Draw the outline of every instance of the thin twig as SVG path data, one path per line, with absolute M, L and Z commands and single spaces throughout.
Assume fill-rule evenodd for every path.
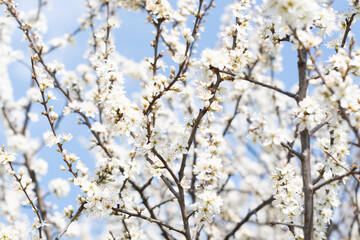
M 274 197 L 272 195 L 271 197 L 264 201 L 259 205 L 248 213 L 241 221 L 237 223 L 233 229 L 225 236 L 224 240 L 229 240 L 231 236 L 235 235 L 235 234 L 241 227 L 244 224 L 249 220 L 251 216 L 255 214 L 263 208 L 269 204 L 274 200 Z
M 74 215 L 69 219 L 65 227 L 61 233 L 55 238 L 55 240 L 59 240 L 67 231 L 72 222 L 74 222 L 79 216 L 84 209 L 84 204 L 82 204 L 78 209 Z
M 268 88 L 281 93 L 287 96 L 295 99 L 297 95 L 290 92 L 288 92 L 277 87 L 267 84 L 260 82 L 250 78 L 235 78 L 237 75 L 234 73 L 230 71 L 222 70 L 218 69 L 218 70 L 220 73 L 224 73 L 229 75 L 233 77 L 237 80 L 242 80 L 247 81 L 252 83 L 263 87 Z
M 138 213 L 132 213 L 126 210 L 118 208 L 112 208 L 115 212 L 119 212 L 127 215 L 131 217 L 137 217 L 145 220 L 150 222 L 151 223 L 156 223 L 161 225 L 171 230 L 175 231 L 184 235 L 185 235 L 185 231 L 174 227 L 163 222 L 159 220 L 144 216 Z
M 360 174 L 360 171 L 351 171 L 346 173 L 335 177 L 327 180 L 326 181 L 319 184 L 320 185 L 315 185 L 313 188 L 314 191 L 316 191 L 332 182 L 340 180 L 344 178 L 345 177 L 352 175 Z
M 290 223 L 286 223 L 271 221 L 273 222 L 269 222 L 270 225 L 284 225 L 290 227 L 295 227 L 303 229 L 303 226 L 295 224 Z

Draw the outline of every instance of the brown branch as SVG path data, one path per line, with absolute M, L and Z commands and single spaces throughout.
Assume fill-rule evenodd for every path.
M 343 48 L 345 46 L 347 38 L 348 38 L 348 35 L 351 30 L 351 26 L 355 18 L 356 14 L 355 13 L 351 15 L 350 19 L 347 18 L 345 19 L 346 27 L 343 38 L 341 44 L 341 48 Z M 356 6 L 358 2 L 356 2 L 355 6 Z
M 47 222 L 47 215 L 44 200 L 42 195 L 41 194 L 39 182 L 37 180 L 36 174 L 34 170 L 31 169 L 30 163 L 30 159 L 28 155 L 24 153 L 23 156 L 25 160 L 25 163 L 23 164 L 26 168 L 29 175 L 31 179 L 34 184 L 34 186 L 33 193 L 34 191 L 36 198 L 37 196 L 37 207 L 40 213 L 41 217 L 41 218 L 38 219 L 41 220 L 41 219 L 45 222 Z M 20 134 L 24 136 L 25 136 L 25 131 L 27 127 L 28 118 L 28 114 L 30 109 L 31 101 L 29 102 L 25 111 L 25 115 L 26 115 L 24 124 Z M 2 109 L 3 111 L 4 117 L 13 132 L 13 134 L 18 134 L 10 119 L 7 116 L 5 107 L 4 105 Z M 44 232 L 45 234 L 47 239 L 52 239 L 52 235 L 51 230 L 46 224 L 44 227 Z
M 236 78 L 237 79 L 247 81 L 252 83 L 263 87 L 268 88 L 281 93 L 289 97 L 296 99 L 297 95 L 286 91 L 271 85 L 257 81 L 253 79 L 249 78 Z M 233 79 L 235 80 L 236 74 L 230 71 L 222 70 L 218 69 L 218 70 L 220 73 L 224 73 L 229 75 L 235 78 Z
M 37 179 L 35 171 L 31 169 L 29 157 L 25 154 L 23 154 L 25 160 L 24 164 L 31 179 L 34 184 L 34 190 L 33 190 L 37 199 L 37 206 L 39 210 L 41 217 L 41 218 L 45 223 L 49 223 L 48 221 L 47 212 L 44 200 L 44 196 L 41 194 L 40 185 Z M 50 240 L 54 237 L 49 226 L 45 225 L 44 226 L 44 232 L 46 236 L 47 239 Z
M 327 180 L 326 181 L 319 184 L 313 187 L 313 190 L 314 192 L 323 187 L 335 181 L 341 180 L 345 177 L 352 175 L 360 174 L 360 171 L 355 171 L 355 169 L 351 171 L 341 175 L 335 177 Z
M 156 205 L 154 205 L 151 209 L 153 210 L 160 207 L 165 204 L 169 202 L 171 202 L 176 199 L 176 197 L 172 197 L 172 198 L 165 200 Z
M 144 192 L 147 186 L 149 186 L 151 182 L 151 179 L 141 187 L 137 186 L 137 184 L 131 180 L 129 180 L 133 187 L 139 194 L 142 200 L 144 205 L 149 212 L 151 218 L 157 221 L 159 221 L 156 216 L 153 210 L 148 201 L 148 197 L 145 196 Z M 161 231 L 164 238 L 168 240 L 173 240 L 174 238 L 167 232 L 166 231 L 160 223 L 154 221 L 159 227 Z
M 349 173 L 355 169 L 357 168 L 355 164 L 353 164 L 355 165 L 351 167 L 351 170 L 350 170 L 344 166 L 337 160 L 327 151 L 324 152 L 335 162 L 336 166 L 337 165 L 344 169 L 347 173 Z M 358 176 L 353 175 L 354 177 L 357 181 L 358 182 L 360 183 L 360 179 L 358 178 L 356 177 Z
M 106 36 L 104 42 L 105 40 L 105 54 L 104 59 L 107 59 L 109 54 L 108 52 L 109 44 L 110 31 L 111 27 L 109 24 L 110 12 L 110 5 L 109 0 L 106 0 L 105 4 L 106 6 L 106 15 L 107 13 L 106 18 L 107 23 L 106 32 Z
M 280 144 L 288 150 L 288 151 L 296 156 L 301 160 L 304 160 L 305 158 L 305 156 L 303 154 L 296 151 L 291 147 L 290 146 L 283 143 Z
M 187 67 L 187 65 L 190 60 L 190 55 L 189 51 L 191 51 L 191 44 L 188 42 L 186 42 L 186 47 L 184 55 L 186 58 L 186 60 L 180 64 L 178 71 L 174 78 L 167 87 L 163 90 L 156 94 L 149 103 L 149 104 L 144 110 L 144 115 L 149 115 L 152 110 L 153 107 L 160 98 L 168 91 L 172 88 L 172 87 L 179 79 L 184 74 Z M 203 0 L 200 0 L 198 6 L 198 10 L 194 24 L 192 32 L 192 37 L 196 37 L 195 36 L 198 31 L 199 25 L 201 21 L 200 19 L 205 15 L 201 14 L 200 14 L 202 6 Z
M 29 185 L 23 186 L 23 185 L 20 178 L 15 174 L 12 174 L 13 178 L 18 182 L 19 186 L 19 190 L 23 191 L 23 193 L 24 193 L 32 208 L 32 210 L 36 215 L 38 219 L 38 221 L 40 225 L 39 229 L 38 227 L 39 236 L 40 240 L 42 237 L 42 228 L 43 228 L 42 224 L 42 220 L 41 215 L 38 208 L 35 205 L 33 201 L 27 192 L 26 189 L 28 186 Z M 12 172 L 16 172 L 15 171 L 13 167 L 11 162 L 9 162 L 9 165 Z M 3 152 L 3 149 L 2 150 Z
M 239 113 L 238 108 L 240 102 L 242 97 L 242 95 L 240 95 L 237 99 L 235 106 L 233 115 L 232 116 L 227 122 L 227 124 L 224 130 L 223 131 L 222 135 L 225 136 L 227 133 L 232 123 L 232 122 L 235 118 L 238 113 Z
M 311 53 L 309 49 L 306 49 L 305 45 L 301 42 L 297 35 L 295 30 L 290 27 L 294 34 L 294 36 L 303 48 L 302 51 L 306 51 L 306 52 L 310 59 L 316 71 L 323 82 L 328 88 L 331 93 L 334 93 L 332 89 L 326 85 L 326 81 L 325 78 L 317 65 L 316 60 Z M 359 144 L 360 142 L 360 137 L 359 133 L 355 127 L 353 126 L 352 125 L 350 120 L 348 116 L 345 111 L 345 109 L 341 107 L 340 101 L 338 101 L 338 105 L 340 110 L 341 116 L 348 124 L 351 130 L 352 130 L 356 137 L 358 141 Z M 353 46 L 350 46 L 350 50 L 351 48 Z
M 185 231 L 174 227 L 159 220 L 144 216 L 139 213 L 132 213 L 126 210 L 118 208 L 111 208 L 117 213 L 121 212 L 119 213 L 125 214 L 131 217 L 135 217 L 143 219 L 151 223 L 155 223 L 159 224 L 164 227 L 169 228 L 167 229 L 172 230 L 182 234 L 185 235 Z
M 130 232 L 126 223 L 125 220 L 122 220 L 122 223 L 124 227 L 126 235 L 125 235 L 127 239 L 131 240 L 132 238 Z M 111 231 L 110 233 L 113 238 L 113 240 L 117 240 L 116 239 L 112 233 Z
M 209 107 L 205 107 L 199 111 L 197 118 L 196 118 L 191 131 L 190 136 L 187 143 L 188 145 L 186 148 L 187 152 L 190 149 L 194 140 L 198 126 L 200 125 L 202 119 L 205 115 L 209 109 L 209 108 L 216 97 L 215 94 L 220 84 L 223 80 L 220 75 L 218 71 L 217 74 L 217 79 L 216 83 L 212 86 L 211 91 L 214 93 L 212 98 L 209 99 Z M 186 164 L 186 160 L 188 155 L 187 153 L 183 154 L 181 165 L 179 172 L 179 181 L 183 180 L 182 179 Z
M 259 205 L 248 213 L 241 221 L 237 223 L 233 229 L 225 236 L 224 240 L 229 240 L 230 238 L 231 237 L 235 235 L 235 234 L 241 227 L 243 225 L 247 222 L 248 222 L 251 216 L 255 214 L 263 208 L 269 204 L 271 204 L 274 199 L 274 198 L 272 195 L 271 197 L 264 201 Z
M 312 136 L 320 129 L 324 126 L 329 123 L 329 119 L 328 118 L 326 119 L 321 123 L 319 124 L 309 131 L 309 135 Z
M 69 35 L 66 39 L 68 41 L 69 41 L 80 32 L 84 29 L 81 27 L 79 27 L 77 28 L 71 33 Z M 47 51 L 42 54 L 45 55 L 46 55 L 52 52 L 57 49 L 62 45 L 60 44 L 56 45 L 54 45 L 50 47 Z
M 304 202 L 304 240 L 313 240 L 313 231 L 314 233 L 313 224 L 313 211 L 314 213 L 313 204 L 313 195 L 311 173 L 311 165 L 310 158 L 311 154 L 310 145 L 310 139 L 309 130 L 305 129 L 300 132 L 301 152 L 302 155 L 305 155 L 305 158 L 301 159 L 301 173 L 303 182 Z M 307 50 L 304 48 L 298 50 L 298 64 L 299 86 L 299 90 L 297 98 L 298 103 L 302 101 L 307 95 L 308 82 L 306 78 L 307 68 Z
M 65 227 L 61 233 L 55 238 L 55 240 L 59 240 L 67 231 L 72 222 L 73 222 L 80 216 L 81 212 L 85 209 L 84 206 L 86 204 L 82 204 L 78 209 L 74 215 L 69 219 Z
M 205 5 L 204 8 L 203 12 L 201 14 L 201 6 L 203 2 L 203 0 L 199 0 L 199 6 L 195 21 L 194 27 L 192 33 L 192 37 L 194 37 L 194 41 L 190 44 L 189 49 L 188 61 L 186 61 L 186 64 L 182 72 L 184 74 L 188 69 L 190 62 L 190 58 L 191 58 L 193 53 L 193 49 L 195 45 L 196 41 L 196 34 L 198 33 L 198 29 L 203 19 L 203 18 L 207 12 L 213 5 L 214 0 L 211 0 L 209 4 Z
M 44 90 L 41 90 L 39 81 L 38 81 L 35 69 L 35 61 L 33 57 L 31 60 L 32 65 L 33 75 L 32 77 L 39 89 L 41 95 L 42 101 L 40 102 L 43 106 L 44 110 L 43 114 L 47 119 L 51 129 L 52 133 L 54 137 L 57 137 L 58 135 L 56 132 L 54 122 L 50 117 L 50 111 L 47 105 L 48 101 L 48 100 L 45 96 Z M 67 171 L 68 170 L 76 179 L 78 175 L 76 171 L 75 173 L 72 167 L 72 163 L 70 162 L 63 156 L 63 159 L 66 164 L 68 167 Z M 60 142 L 56 144 L 58 146 L 59 150 L 59 151 L 62 155 L 64 149 L 63 148 L 63 143 Z
M 290 223 L 286 223 L 271 221 L 273 222 L 269 222 L 269 223 L 271 226 L 278 225 L 284 225 L 290 227 L 288 228 L 293 228 L 295 227 L 303 229 L 303 226 L 295 224 Z
M 7 114 L 7 112 L 4 104 L 2 108 L 3 115 L 10 128 L 13 132 L 15 134 L 17 134 L 17 131 L 15 126 L 10 119 Z
M 149 64 L 153 65 L 152 66 L 153 74 L 154 77 L 156 74 L 158 69 L 157 64 L 157 62 L 162 56 L 161 52 L 159 55 L 158 50 L 159 44 L 159 40 L 161 33 L 162 30 L 161 25 L 165 19 L 158 19 L 158 21 L 156 21 L 153 19 L 151 19 L 151 20 L 154 25 L 156 29 L 156 35 L 153 43 L 152 44 L 152 45 L 154 49 L 154 62 Z
M 152 148 L 151 150 L 163 164 L 165 168 L 170 174 L 177 185 L 181 184 L 180 183 L 179 180 L 176 176 L 174 172 L 172 170 L 168 165 L 165 159 L 159 154 L 155 148 Z

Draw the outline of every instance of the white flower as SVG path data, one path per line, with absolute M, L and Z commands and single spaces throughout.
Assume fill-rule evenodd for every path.
M 187 42 L 191 44 L 193 41 L 194 43 L 194 37 L 192 35 L 192 30 L 190 28 L 186 28 L 182 30 L 182 34 L 184 38 L 185 38 Z
M 39 228 L 43 227 L 44 226 L 49 224 L 44 223 L 46 222 L 40 221 L 38 217 L 36 217 L 33 219 L 32 230 L 33 228 L 33 233 L 37 232 Z
M 175 53 L 175 54 L 172 58 L 173 61 L 180 65 L 181 64 L 185 61 L 187 57 L 182 54 L 178 53 Z
M 105 29 L 101 28 L 103 29 L 101 29 L 95 33 L 95 37 L 101 39 L 103 39 L 105 37 L 106 33 Z
M 322 41 L 323 40 L 319 37 L 313 34 L 310 30 L 308 31 L 298 30 L 297 33 L 297 35 L 299 39 L 306 49 L 310 49 L 311 47 L 315 47 L 320 45 Z M 295 43 L 294 47 L 301 48 L 302 48 L 302 45 L 297 41 L 295 41 L 296 45 Z
M 58 118 L 58 114 L 56 112 L 52 111 L 49 113 L 49 117 L 52 122 L 53 122 Z
M 218 50 L 206 49 L 202 52 L 201 57 L 201 64 L 206 67 L 212 66 L 221 69 L 228 68 L 230 69 L 232 65 L 230 62 L 229 54 L 227 50 L 223 49 Z
M 28 115 L 29 119 L 33 122 L 38 122 L 39 118 L 39 115 L 37 113 L 29 112 Z
M 204 101 L 206 101 L 213 97 L 213 93 L 208 89 L 204 87 L 199 85 L 197 88 L 197 93 L 199 94 L 197 94 L 200 99 Z
M 74 211 L 74 209 L 72 205 L 68 205 L 68 207 L 65 207 L 64 210 L 63 210 L 66 217 L 71 217 Z
M 88 117 L 94 118 L 95 117 L 95 113 L 97 113 L 97 109 L 95 105 L 93 103 L 89 101 L 85 101 L 85 102 L 80 103 L 80 111 L 84 113 Z
M 219 101 L 213 101 L 210 106 L 210 110 L 211 110 L 215 112 L 222 112 L 223 108 L 219 103 Z
M 7 163 L 15 161 L 16 158 L 14 153 L 6 151 L 4 151 L 3 148 L 0 152 L 0 163 L 3 164 L 7 164 Z
M 32 161 L 31 165 L 31 169 L 35 171 L 35 173 L 39 174 L 40 175 L 46 175 L 48 171 L 48 163 L 44 160 L 40 158 L 38 159 L 36 159 Z
M 83 162 L 79 160 L 78 162 L 77 160 L 77 163 L 76 168 L 80 171 L 86 174 L 88 170 L 88 169 Z
M 186 39 L 193 34 L 192 33 L 192 32 L 190 28 L 186 28 L 182 30 L 182 34 L 185 39 Z
M 295 0 L 265 0 L 265 5 L 268 9 L 270 13 L 274 15 L 281 16 L 281 21 L 284 23 L 289 25 L 294 28 L 301 28 L 308 25 L 312 23 L 317 16 L 319 12 L 320 8 L 316 0 L 297 1 Z
M 78 85 L 79 79 L 74 71 L 68 71 L 62 76 L 61 81 L 67 88 L 71 89 L 73 86 Z
M 50 147 L 51 147 L 56 144 L 60 143 L 61 139 L 61 136 L 60 135 L 54 136 L 53 132 L 49 131 L 48 131 L 43 134 L 43 137 L 45 141 L 47 146 Z
M 221 197 L 217 195 L 214 191 L 209 189 L 205 189 L 202 193 L 198 194 L 197 193 L 198 200 L 199 199 L 196 203 L 191 206 L 196 212 L 196 219 L 198 223 L 205 221 L 211 223 L 215 214 L 220 214 L 223 201 Z
M 60 178 L 56 178 L 56 179 L 50 181 L 49 186 L 48 186 L 50 190 L 57 198 L 61 198 L 67 196 L 70 191 L 70 187 L 69 183 L 65 180 Z
M 113 28 L 119 28 L 120 26 L 120 20 L 116 15 L 112 15 L 108 20 L 108 25 Z
M 313 128 L 318 124 L 319 124 L 324 120 L 325 116 L 324 110 L 310 97 L 308 96 L 305 98 L 300 102 L 299 103 L 299 107 L 294 110 L 296 115 L 295 122 L 299 124 L 298 128 L 299 132 L 303 131 L 305 129 L 311 130 Z
M 186 190 L 190 189 L 191 185 L 191 182 L 188 178 L 184 177 L 183 178 L 180 183 L 182 187 Z
M 41 98 L 41 94 L 38 88 L 32 87 L 33 88 L 29 88 L 27 92 L 27 95 L 30 100 L 31 98 L 31 101 L 35 102 L 39 102 Z
M 197 175 L 196 178 L 202 181 L 215 181 L 220 177 L 222 170 L 222 160 L 208 152 L 204 152 L 199 155 L 196 165 L 194 167 L 194 173 Z
M 71 133 L 65 134 L 64 132 L 62 135 L 64 141 L 71 141 L 69 140 L 73 139 L 73 137 Z
M 9 226 L 4 224 L 5 223 L 0 223 L 0 235 L 1 239 L 8 240 L 14 240 L 23 239 L 21 238 L 20 237 L 21 231 L 14 226 L 13 225 Z M 25 235 L 29 232 L 24 231 Z M 22 233 L 22 237 L 24 234 L 24 233 Z
M 155 14 L 158 19 L 169 19 L 171 15 L 173 10 L 172 10 L 171 6 L 167 0 L 146 0 L 146 4 L 145 6 L 146 10 L 147 10 Z
M 106 133 L 107 130 L 105 126 L 99 122 L 96 122 L 92 125 L 91 130 L 92 130 L 96 132 L 105 133 Z
M 74 154 L 72 152 L 71 154 L 67 154 L 65 155 L 65 159 L 69 161 L 70 163 L 74 163 L 75 162 L 79 159 L 81 159 Z
M 276 218 L 282 222 L 289 223 L 296 222 L 296 217 L 301 215 L 303 209 L 302 186 L 302 182 L 300 177 L 296 176 L 294 168 L 291 164 L 284 160 L 279 164 L 281 164 L 280 168 L 277 168 L 272 177 L 273 182 L 274 198 L 275 198 L 274 202 Z
M 44 69 L 40 68 L 41 67 L 34 66 L 36 77 L 37 75 L 37 80 L 39 84 L 39 87 L 41 91 L 44 91 L 44 89 L 49 88 L 54 88 L 54 84 L 52 79 L 48 77 L 49 76 L 45 73 Z

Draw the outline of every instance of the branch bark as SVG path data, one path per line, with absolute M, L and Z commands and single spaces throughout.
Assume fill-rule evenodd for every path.
M 254 209 L 249 212 L 241 221 L 237 223 L 233 229 L 225 236 L 224 240 L 229 240 L 230 238 L 230 237 L 234 236 L 236 232 L 240 229 L 242 225 L 249 221 L 250 217 L 255 214 L 263 208 L 269 204 L 274 200 L 274 197 L 272 195 L 271 197 L 264 201 Z
M 304 128 L 304 130 L 300 132 L 301 151 L 301 155 L 306 156 L 301 159 L 301 173 L 303 182 L 304 202 L 304 228 L 303 228 L 305 240 L 313 240 L 313 193 L 311 175 L 311 171 L 310 154 L 311 156 L 310 147 L 310 135 L 308 130 Z M 299 86 L 299 90 L 297 98 L 298 103 L 302 101 L 306 97 L 308 85 L 308 82 L 306 78 L 307 66 L 307 50 L 304 48 L 298 50 L 298 66 Z

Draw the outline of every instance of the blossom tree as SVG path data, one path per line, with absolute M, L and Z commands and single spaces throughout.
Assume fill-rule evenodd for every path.
M 199 50 L 205 21 L 210 18 L 217 2 L 213 0 L 82 0 L 85 10 L 73 32 L 50 41 L 44 40 L 48 26 L 44 10 L 51 1 L 39 0 L 34 10 L 22 11 L 14 0 L 0 0 L 4 13 L 0 17 L 0 102 L 4 143 L 0 151 L 0 239 L 184 239 L 188 240 L 207 239 L 360 239 L 359 197 L 360 173 L 358 162 L 360 143 L 360 93 L 358 77 L 360 73 L 360 49 L 351 30 L 359 16 L 360 5 L 358 0 L 338 1 L 328 0 L 230 0 L 223 16 L 217 47 Z M 121 17 L 120 10 L 137 11 L 154 30 L 150 47 L 154 52 L 138 63 L 121 54 L 123 49 L 115 44 Z M 71 70 L 62 59 L 51 60 L 52 54 L 74 42 L 88 46 L 83 61 Z M 29 86 L 25 93 L 19 92 L 8 69 L 12 62 L 20 62 L 28 68 Z M 21 32 L 27 52 L 14 46 L 11 36 L 14 31 Z M 290 46 L 297 55 L 297 62 L 287 61 L 283 46 Z M 294 65 L 298 69 L 282 79 L 277 79 L 284 66 Z M 62 173 L 61 177 L 49 179 L 48 168 L 51 164 Z M 61 125 L 66 121 L 84 131 L 69 131 Z M 87 33 L 88 41 L 84 43 L 75 42 L 79 32 Z M 63 205 L 60 200 L 69 195 L 73 197 L 72 202 Z M 136 84 L 138 90 L 126 91 L 128 84 Z M 347 7 L 341 11 L 333 6 L 338 2 Z M 35 128 L 38 117 L 42 124 Z M 76 141 L 82 135 L 82 144 Z M 101 231 L 93 231 L 95 225 Z M 87 146 L 85 155 L 82 146 Z

